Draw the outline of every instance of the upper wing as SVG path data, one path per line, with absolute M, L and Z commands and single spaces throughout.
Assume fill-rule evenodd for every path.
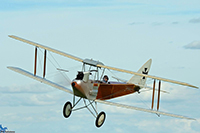
M 163 115 L 173 117 L 184 119 L 192 120 L 196 120 L 196 119 L 183 116 L 174 114 L 172 114 L 164 112 L 157 111 L 148 109 L 141 108 L 132 106 L 124 105 L 125 104 L 114 103 L 109 101 L 95 100 L 97 102 L 109 105 L 120 107 L 130 109 L 137 110 L 145 112 L 152 113 L 159 115 Z
M 59 89 L 69 93 L 72 94 L 73 94 L 72 90 L 69 89 L 56 83 L 55 83 L 44 78 L 38 77 L 40 76 L 35 76 L 31 73 L 20 68 L 14 67 L 6 67 L 9 69 L 19 73 L 26 76 L 41 82 L 47 84 L 51 86 Z
M 100 67 L 110 69 L 117 71 L 128 73 L 144 77 L 146 77 L 150 78 L 164 81 L 173 83 L 182 85 L 191 87 L 196 88 L 198 89 L 199 88 L 195 86 L 190 84 L 178 81 L 168 79 L 154 76 L 143 74 L 142 74 L 135 72 L 127 70 L 117 68 L 103 65 L 98 64 L 97 66 Z
M 9 37 L 13 38 L 20 41 L 30 44 L 34 46 L 42 48 L 50 51 L 67 57 L 84 63 L 98 67 L 100 67 L 114 70 L 118 71 L 132 74 L 144 77 L 146 77 L 150 78 L 164 81 L 173 83 L 182 85 L 191 87 L 195 88 L 199 88 L 198 87 L 184 82 L 177 81 L 164 78 L 154 76 L 143 74 L 142 74 L 135 72 L 127 70 L 117 68 L 103 65 L 103 64 L 97 61 L 93 61 L 86 59 L 84 60 L 78 57 L 62 52 L 58 50 L 56 50 L 52 48 L 36 43 L 33 42 L 19 37 L 13 35 L 9 35 Z
M 72 59 L 82 62 L 83 62 L 83 59 L 80 58 L 69 54 L 63 52 L 49 47 L 36 43 L 22 38 L 12 35 L 9 35 L 9 37 L 10 37 L 17 40 L 30 44 L 34 46 L 42 48 L 50 51 L 61 55 L 64 56 L 65 56 Z

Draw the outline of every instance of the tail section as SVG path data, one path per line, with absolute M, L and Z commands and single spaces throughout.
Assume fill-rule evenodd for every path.
M 135 84 L 140 86 L 144 86 L 146 82 L 146 77 L 138 76 L 139 75 L 134 75 L 127 83 Z M 152 60 L 153 59 L 149 59 L 137 72 L 137 73 L 144 74 L 148 74 L 151 66 Z

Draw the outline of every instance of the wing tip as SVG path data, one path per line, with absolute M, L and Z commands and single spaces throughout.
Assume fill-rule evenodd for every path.
M 199 89 L 199 87 L 192 85 L 189 86 L 193 88 Z
M 8 35 L 8 37 L 12 37 L 11 38 L 15 35 Z
M 12 69 L 14 67 L 10 66 L 7 66 L 8 69 Z

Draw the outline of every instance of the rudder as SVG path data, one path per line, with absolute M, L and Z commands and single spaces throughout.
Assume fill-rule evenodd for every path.
M 139 75 L 134 75 L 127 83 L 135 84 L 141 86 L 141 87 L 145 86 L 146 81 L 146 77 L 138 76 Z M 152 60 L 153 59 L 150 59 L 136 72 L 142 74 L 146 74 L 146 76 L 149 72 L 151 66 Z

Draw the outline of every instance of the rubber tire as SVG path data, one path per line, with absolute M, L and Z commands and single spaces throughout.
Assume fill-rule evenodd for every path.
M 72 110 L 72 106 L 71 102 L 67 101 L 69 102 L 66 102 L 63 108 L 63 115 L 66 119 L 67 118 L 71 115 Z
M 96 127 L 98 127 L 98 128 L 102 126 L 105 120 L 106 116 L 105 112 L 100 112 L 97 117 L 96 120 L 95 125 L 96 123 Z

